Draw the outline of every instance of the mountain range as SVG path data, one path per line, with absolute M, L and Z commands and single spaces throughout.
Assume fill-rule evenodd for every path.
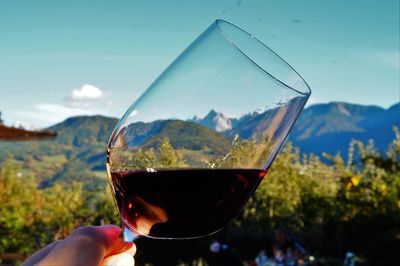
M 320 155 L 324 152 L 331 154 L 339 152 L 344 156 L 346 155 L 349 143 L 354 139 L 366 142 L 373 140 L 376 148 L 380 151 L 384 151 L 394 137 L 393 126 L 400 128 L 400 103 L 394 104 L 390 108 L 386 109 L 376 106 L 367 106 L 341 102 L 333 102 L 326 104 L 319 104 L 313 105 L 305 109 L 300 115 L 289 136 L 289 140 L 303 152 Z M 193 117 L 192 121 L 216 131 L 228 134 L 233 127 L 243 138 L 248 138 L 252 132 L 253 124 L 257 124 L 266 115 L 257 113 L 249 114 L 240 118 L 231 118 L 212 109 L 204 118 Z
M 366 143 L 369 140 L 373 140 L 376 148 L 381 152 L 385 150 L 394 137 L 393 127 L 400 128 L 400 103 L 397 103 L 386 109 L 376 106 L 367 106 L 352 104 L 341 102 L 326 104 L 319 104 L 311 106 L 303 111 L 298 120 L 290 135 L 290 140 L 304 152 L 311 152 L 317 154 L 324 152 L 334 154 L 339 151 L 342 155 L 346 155 L 349 142 L 353 139 L 356 139 Z
M 28 174 L 34 172 L 44 187 L 56 181 L 69 182 L 76 180 L 84 180 L 87 186 L 105 185 L 105 151 L 108 139 L 118 120 L 119 119 L 101 116 L 82 116 L 70 118 L 45 130 L 57 132 L 57 137 L 53 139 L 21 142 L 0 141 L 0 162 L 10 156 L 22 169 L 22 174 Z M 319 104 L 308 107 L 301 114 L 291 132 L 289 140 L 303 152 L 321 155 L 323 151 L 333 155 L 339 152 L 346 157 L 349 143 L 353 138 L 365 142 L 372 139 L 380 152 L 384 151 L 394 137 L 393 126 L 400 128 L 400 102 L 387 109 L 375 106 L 366 106 L 341 102 L 333 102 L 326 104 Z M 135 133 L 134 137 L 137 144 L 157 145 L 163 136 L 167 136 L 172 146 L 177 149 L 186 149 L 195 151 L 207 147 L 213 147 L 214 151 L 223 153 L 230 139 L 226 138 L 232 128 L 236 127 L 240 135 L 245 137 L 250 135 L 249 125 L 257 122 L 261 117 L 259 113 L 249 114 L 239 119 L 231 118 L 215 110 L 211 110 L 204 118 L 195 117 L 189 121 L 172 120 L 160 121 L 155 121 L 151 123 L 137 123 L 130 125 Z

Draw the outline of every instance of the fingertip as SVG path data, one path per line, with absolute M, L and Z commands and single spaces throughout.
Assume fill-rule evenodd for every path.
M 119 236 L 120 233 L 122 229 L 119 227 L 115 225 L 111 224 L 107 224 L 107 225 L 96 226 L 96 228 L 102 232 L 106 233 L 108 235 Z
M 122 242 L 119 237 L 120 234 L 122 229 L 115 225 L 109 224 L 107 225 L 97 226 L 96 229 L 99 232 L 105 237 L 106 237 L 107 242 L 114 246 L 118 243 L 118 246 L 122 246 L 120 242 Z
M 110 225 L 106 225 L 98 227 L 98 228 L 108 239 L 111 244 L 110 248 L 106 249 L 106 254 L 115 254 L 124 252 L 128 252 L 130 254 L 134 255 L 136 251 L 136 247 L 134 243 L 132 242 L 125 242 L 125 241 L 121 239 L 120 235 L 122 231 L 123 230 L 119 227 L 111 224 Z

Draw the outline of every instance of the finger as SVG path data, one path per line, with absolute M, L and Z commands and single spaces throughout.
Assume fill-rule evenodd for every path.
M 29 266 L 34 265 L 36 264 L 51 252 L 56 246 L 62 242 L 62 240 L 58 240 L 51 243 L 45 247 L 35 253 L 26 260 L 21 266 Z
M 134 261 L 133 255 L 127 252 L 123 252 L 118 254 L 109 256 L 105 259 L 104 260 L 102 264 L 104 266 L 134 266 L 135 262 Z
M 106 225 L 108 226 L 103 226 L 93 227 L 95 226 L 82 227 L 75 230 L 59 245 L 50 252 L 40 263 L 43 265 L 59 264 L 60 260 L 65 265 L 83 265 L 87 266 L 94 265 L 98 265 L 102 262 L 104 257 L 125 251 L 131 248 L 133 244 L 131 243 L 126 243 L 119 238 L 120 228 L 113 225 Z

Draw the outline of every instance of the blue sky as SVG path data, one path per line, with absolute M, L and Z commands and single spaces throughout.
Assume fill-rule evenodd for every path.
M 88 1 L 16 1 L 2 0 L 0 4 L 0 107 L 7 125 L 18 121 L 42 127 L 61 121 L 70 115 L 99 114 L 120 117 L 129 106 L 174 58 L 217 18 L 228 20 L 251 33 L 270 47 L 292 65 L 309 84 L 313 92 L 311 103 L 339 101 L 378 105 L 386 108 L 400 100 L 399 0 L 373 1 L 362 0 L 344 1 L 287 1 L 250 0 L 218 1 Z

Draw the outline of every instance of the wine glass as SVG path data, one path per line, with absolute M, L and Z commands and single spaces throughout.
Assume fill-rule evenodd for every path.
M 217 20 L 191 44 L 168 67 L 132 105 L 118 123 L 110 138 L 107 150 L 107 169 L 112 191 L 122 220 L 124 241 L 131 241 L 140 236 L 164 239 L 184 239 L 204 236 L 216 232 L 237 216 L 266 174 L 272 162 L 282 147 L 289 132 L 311 93 L 307 84 L 298 73 L 279 56 L 252 35 L 226 21 Z

